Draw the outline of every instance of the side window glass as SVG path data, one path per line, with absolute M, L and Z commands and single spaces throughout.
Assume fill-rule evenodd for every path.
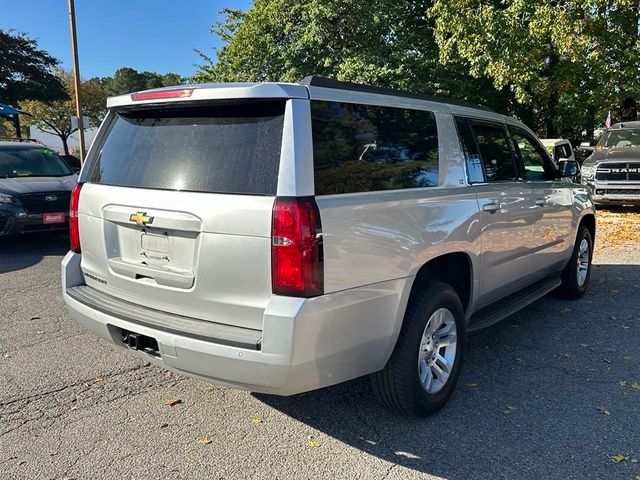
M 548 156 L 542 147 L 539 146 L 528 132 L 518 128 L 510 127 L 513 139 L 523 164 L 524 164 L 524 172 L 525 180 L 534 181 L 541 181 L 551 178 L 553 169 Z
M 554 157 L 553 157 L 556 162 L 562 158 L 566 158 L 565 155 L 564 150 L 564 146 L 562 145 L 555 147 L 554 152 Z
M 487 182 L 512 181 L 519 179 L 509 143 L 509 139 L 507 135 L 506 129 L 502 126 L 479 123 L 474 123 L 473 129 L 486 175 Z
M 315 180 L 315 194 L 320 195 L 387 190 L 437 186 L 439 179 L 439 157 L 437 127 L 434 113 L 428 111 L 324 101 L 312 101 L 311 106 Z
M 455 120 L 462 151 L 465 159 L 468 181 L 471 183 L 482 183 L 485 181 L 482 163 L 469 122 L 467 119 L 459 117 L 455 117 Z

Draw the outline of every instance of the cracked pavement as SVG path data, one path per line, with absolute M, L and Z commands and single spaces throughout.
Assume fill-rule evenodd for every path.
M 590 290 L 580 302 L 569 302 L 548 296 L 505 321 L 470 338 L 459 385 L 449 405 L 437 415 L 421 420 L 399 417 L 384 410 L 373 401 L 367 378 L 286 399 L 227 389 L 165 372 L 82 330 L 67 316 L 60 293 L 60 261 L 68 246 L 66 237 L 26 237 L 0 243 L 0 479 L 225 478 L 474 479 L 632 479 L 640 475 L 640 268 L 640 238 L 615 246 L 607 242 L 607 231 L 616 225 L 608 220 L 601 226 Z M 615 464 L 609 455 L 625 454 L 626 460 Z M 171 407 L 163 403 L 171 398 L 182 402 Z M 319 442 L 319 447 L 308 446 L 309 439 Z M 212 443 L 198 443 L 206 435 Z

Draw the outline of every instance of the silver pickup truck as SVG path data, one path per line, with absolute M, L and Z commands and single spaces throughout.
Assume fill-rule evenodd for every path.
M 595 147 L 585 147 L 593 151 L 591 155 L 586 159 L 582 167 L 582 182 L 590 188 L 594 203 L 600 205 L 640 205 L 640 121 L 613 124 L 603 135 Z
M 587 188 L 573 182 L 578 166 L 570 161 L 556 167 L 535 135 L 519 121 L 471 104 L 310 77 L 297 84 L 276 83 L 192 85 L 146 91 L 109 99 L 109 112 L 92 147 L 71 198 L 71 250 L 63 260 L 63 295 L 73 317 L 88 329 L 162 367 L 216 383 L 270 394 L 291 395 L 370 374 L 377 397 L 386 405 L 407 415 L 424 416 L 441 408 L 452 394 L 460 371 L 467 333 L 492 325 L 555 289 L 570 300 L 581 297 L 588 286 L 595 231 L 594 208 Z

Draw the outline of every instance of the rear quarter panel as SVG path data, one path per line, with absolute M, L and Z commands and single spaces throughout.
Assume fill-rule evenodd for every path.
M 466 252 L 470 257 L 474 266 L 478 264 L 481 247 L 480 242 L 480 223 L 476 196 L 463 188 L 427 188 L 423 189 L 324 196 L 317 198 L 322 220 L 325 260 L 325 289 L 327 293 L 415 275 L 422 265 L 431 259 L 450 252 Z

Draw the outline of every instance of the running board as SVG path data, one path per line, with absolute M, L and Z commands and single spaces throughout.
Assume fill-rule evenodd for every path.
M 490 326 L 517 312 L 531 303 L 541 298 L 555 289 L 561 284 L 560 278 L 553 277 L 545 279 L 527 287 L 526 288 L 482 309 L 472 316 L 467 327 L 467 332 L 474 332 Z

